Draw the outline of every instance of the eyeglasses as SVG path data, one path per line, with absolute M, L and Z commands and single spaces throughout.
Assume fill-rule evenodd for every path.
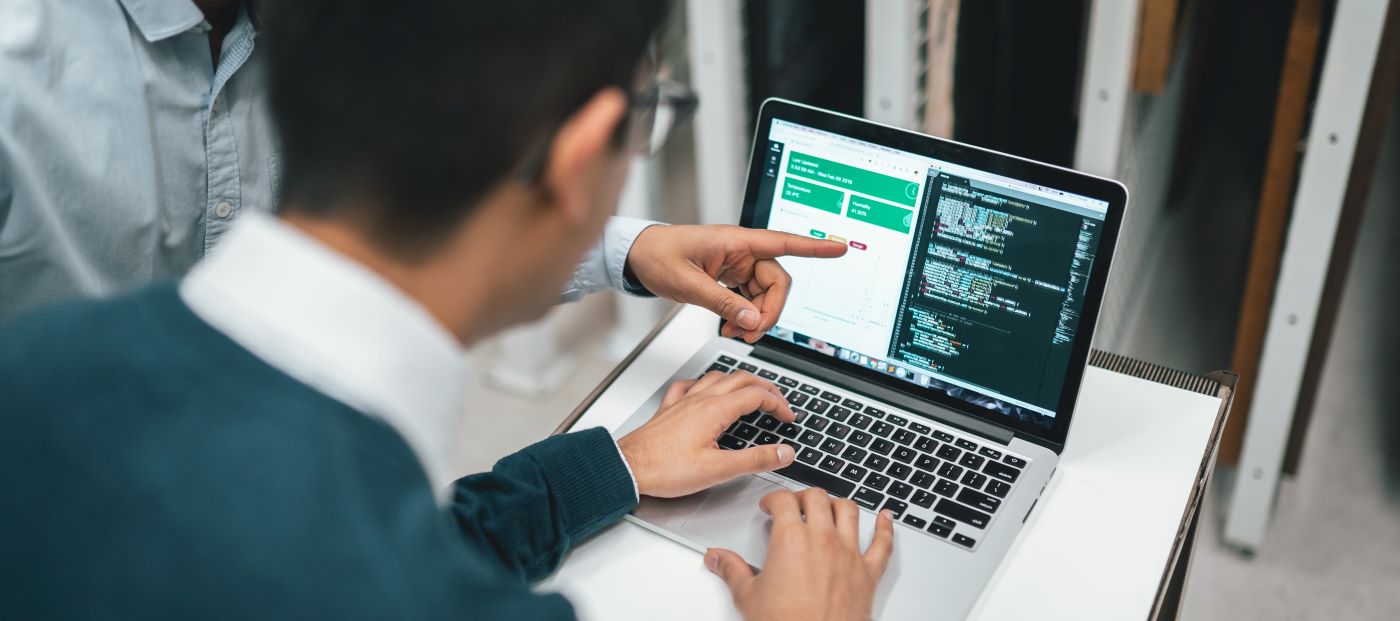
M 630 93 L 627 120 L 617 127 L 616 141 L 622 141 L 628 155 L 653 156 L 660 152 L 675 133 L 689 121 L 699 103 L 698 96 L 684 83 L 667 80 L 658 80 L 643 89 Z M 534 148 L 517 169 L 516 177 L 530 183 L 536 182 L 542 174 L 549 148 L 557 131 L 557 127 L 547 134 L 545 140 Z
M 631 133 L 628 145 L 631 153 L 649 157 L 658 154 L 674 134 L 689 121 L 699 103 L 698 98 L 688 86 L 682 83 L 666 80 L 659 80 L 650 86 L 632 94 L 629 108 L 630 116 L 628 127 L 623 130 Z

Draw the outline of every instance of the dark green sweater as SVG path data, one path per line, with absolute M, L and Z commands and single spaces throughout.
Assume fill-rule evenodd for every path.
M 621 517 L 636 503 L 630 477 L 609 436 L 600 429 L 553 437 L 500 460 L 491 472 L 459 479 L 450 508 L 436 506 L 425 474 L 411 449 L 392 428 L 323 395 L 268 365 L 195 316 L 168 285 L 112 301 L 69 304 L 16 320 L 0 332 L 0 619 L 66 618 L 206 619 L 571 618 L 573 609 L 560 595 L 533 595 L 527 583 L 550 573 L 573 543 Z

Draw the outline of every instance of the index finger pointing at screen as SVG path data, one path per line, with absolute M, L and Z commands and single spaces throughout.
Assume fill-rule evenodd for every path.
M 823 258 L 833 258 L 842 256 L 848 251 L 844 243 L 828 240 L 823 240 L 805 236 L 769 230 L 747 230 L 745 242 L 757 259 L 769 259 L 781 256 L 789 256 Z

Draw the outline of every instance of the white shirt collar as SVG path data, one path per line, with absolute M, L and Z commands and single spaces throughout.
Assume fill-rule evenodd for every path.
M 179 289 L 184 302 L 201 318 L 264 361 L 314 389 L 394 427 L 416 453 L 441 504 L 449 499 L 456 432 L 465 408 L 465 384 L 468 374 L 466 353 L 457 340 L 412 299 L 366 267 L 330 249 L 274 217 L 253 211 L 245 212 L 220 245 L 189 274 Z

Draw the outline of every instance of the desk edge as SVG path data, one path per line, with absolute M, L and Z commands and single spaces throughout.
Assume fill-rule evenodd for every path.
M 1179 619 L 1181 602 L 1190 568 L 1191 553 L 1195 543 L 1196 526 L 1204 496 L 1215 470 L 1214 466 L 1220 446 L 1220 442 L 1233 400 L 1238 374 L 1222 370 L 1208 373 L 1202 376 L 1217 383 L 1215 394 L 1220 400 L 1220 404 L 1187 506 L 1183 512 L 1171 553 L 1168 558 L 1149 619 L 1161 619 L 1166 612 L 1166 618 Z

